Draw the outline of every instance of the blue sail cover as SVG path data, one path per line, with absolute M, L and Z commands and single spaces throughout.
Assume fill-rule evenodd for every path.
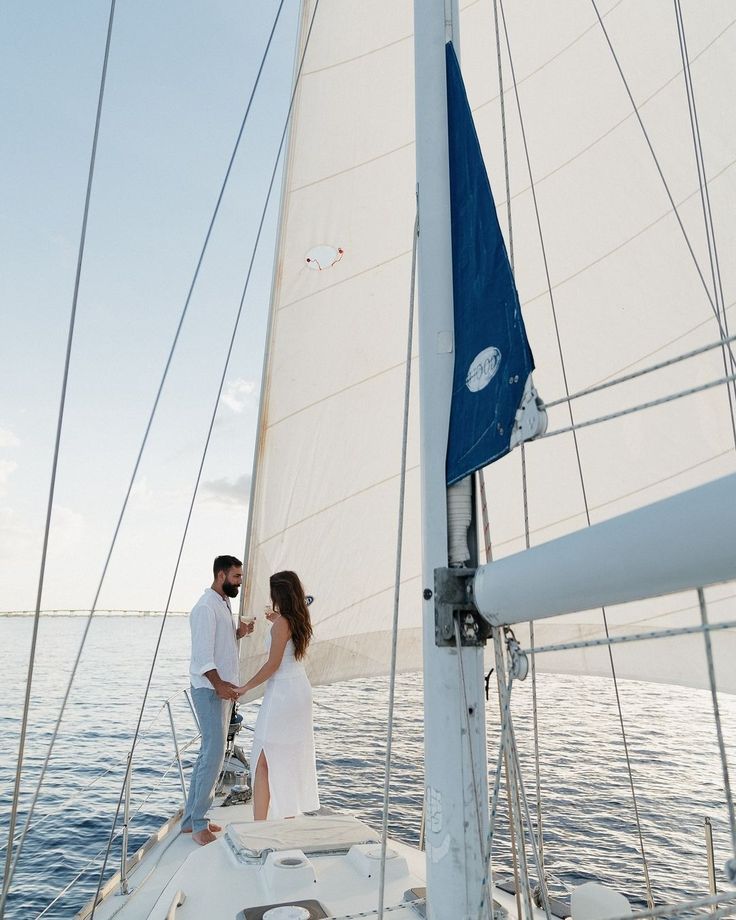
M 519 300 L 496 213 L 496 209 L 453 44 L 448 43 L 446 48 L 453 277 L 455 364 L 446 467 L 447 484 L 451 485 L 508 453 L 515 415 L 521 401 L 526 381 L 534 365 L 524 326 Z

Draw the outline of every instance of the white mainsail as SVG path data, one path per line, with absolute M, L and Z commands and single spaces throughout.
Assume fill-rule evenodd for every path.
M 268 574 L 293 567 L 315 597 L 312 677 L 319 682 L 386 671 L 393 595 L 404 366 L 414 211 L 414 157 L 412 12 L 410 3 L 320 1 L 309 41 L 293 120 L 277 256 L 256 479 L 252 498 L 247 607 L 258 616 L 267 600 Z M 663 0 L 644 5 L 611 0 L 596 7 L 586 0 L 553 4 L 513 3 L 504 7 L 551 286 L 549 290 L 507 51 L 502 37 L 515 274 L 535 363 L 536 388 L 547 401 L 566 395 L 553 304 L 569 391 L 574 392 L 720 339 L 715 313 L 724 291 L 727 318 L 731 316 L 736 269 L 733 264 L 736 125 L 723 109 L 736 49 L 736 30 L 730 4 L 681 4 L 720 267 L 720 286 L 712 278 L 674 7 Z M 734 436 L 726 386 L 578 431 L 577 439 L 591 523 L 600 521 L 736 470 Z M 504 231 L 508 232 L 492 0 L 461 3 L 461 56 L 463 73 Z M 584 527 L 588 523 L 573 435 L 565 434 L 526 446 L 530 539 L 533 545 Z M 694 359 L 574 402 L 577 423 L 732 374 L 718 348 Z M 400 667 L 418 667 L 420 642 L 420 557 L 416 411 L 411 413 L 401 610 Z M 524 549 L 524 529 L 519 450 L 486 471 L 493 550 L 497 557 Z M 705 686 L 703 657 L 642 645 L 615 650 L 621 676 Z M 698 622 L 697 599 L 690 595 L 608 610 L 612 633 Z M 536 626 L 536 643 L 603 634 L 599 610 Z M 609 674 L 606 649 L 538 657 L 539 669 Z M 710 620 L 736 619 L 733 584 L 708 591 Z M 565 405 L 550 411 L 550 431 L 570 424 Z M 734 649 L 734 634 L 723 632 L 717 642 L 725 662 Z M 315 4 L 304 4 L 303 42 Z M 692 638 L 670 640 L 677 649 L 698 643 Z
M 506 18 L 569 390 L 575 392 L 718 340 L 721 334 L 710 301 L 717 302 L 710 269 L 674 4 L 607 3 L 598 5 L 616 60 L 591 2 L 549 5 L 506 4 Z M 721 387 L 577 432 L 580 462 L 593 524 L 736 470 L 733 429 L 726 386 Z M 736 122 L 724 116 L 723 98 L 736 48 L 733 10 L 726 4 L 683 3 L 682 11 L 727 309 L 733 306 L 734 264 L 730 257 L 736 228 L 731 203 L 736 199 Z M 515 267 L 525 321 L 536 360 L 535 383 L 547 402 L 564 395 L 562 368 L 508 59 L 504 53 Z M 586 526 L 585 506 L 573 436 L 568 434 L 529 445 L 526 450 L 530 538 L 532 546 Z M 596 418 L 725 376 L 721 349 L 573 403 L 576 422 Z M 692 637 L 617 647 L 614 651 L 619 676 L 705 687 L 703 641 Z M 504 198 L 498 93 L 485 88 L 499 85 L 490 61 L 483 82 L 471 79 L 481 68 L 483 13 L 474 7 L 464 22 L 463 64 L 497 199 Z M 520 451 L 487 470 L 490 520 L 496 558 L 524 548 Z M 613 635 L 699 623 L 698 600 L 693 592 L 607 610 Z M 599 610 L 534 625 L 536 646 L 604 635 Z M 609 675 L 608 650 L 600 648 L 538 656 L 538 668 Z M 736 691 L 729 666 L 736 656 L 736 635 L 724 630 L 714 641 L 720 687 Z M 734 584 L 711 589 L 707 594 L 710 621 L 736 619 Z M 571 424 L 565 406 L 550 410 L 550 431 Z M 617 65 L 623 71 L 651 145 L 651 151 Z M 659 170 L 666 182 L 683 226 L 679 225 Z M 505 202 L 499 201 L 499 215 L 504 226 Z
M 264 380 L 259 453 L 253 498 L 246 605 L 259 618 L 268 599 L 268 575 L 282 568 L 295 569 L 316 599 L 312 609 L 316 635 L 309 660 L 313 680 L 321 682 L 387 671 L 394 589 L 405 362 L 415 204 L 414 169 L 412 4 L 323 2 L 319 3 L 306 53 L 292 124 L 273 292 L 271 330 Z M 417 425 L 410 428 L 399 667 L 420 666 L 420 559 Z M 313 1 L 303 6 L 302 49 L 314 10 Z M 257 641 L 243 646 L 246 653 L 261 646 Z

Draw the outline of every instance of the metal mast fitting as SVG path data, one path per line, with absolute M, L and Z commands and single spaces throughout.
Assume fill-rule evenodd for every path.
M 484 646 L 491 633 L 490 624 L 479 613 L 474 602 L 473 587 L 476 568 L 435 568 L 434 577 L 435 615 L 435 642 L 438 647 L 454 647 L 456 643 L 455 622 L 459 622 L 461 643 L 464 646 L 478 647 Z

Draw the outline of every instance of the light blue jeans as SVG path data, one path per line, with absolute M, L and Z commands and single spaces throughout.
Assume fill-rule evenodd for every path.
M 191 828 L 195 833 L 208 828 L 208 820 L 206 814 L 213 802 L 215 786 L 223 764 L 231 702 L 219 698 L 214 689 L 200 688 L 191 688 L 192 698 L 201 731 L 201 748 L 191 777 L 189 791 L 181 826 L 185 830 Z

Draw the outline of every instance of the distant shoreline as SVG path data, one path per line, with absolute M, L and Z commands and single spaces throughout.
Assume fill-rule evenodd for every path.
M 94 617 L 122 618 L 157 617 L 163 617 L 165 611 L 141 611 L 118 609 L 120 610 L 96 610 Z M 45 618 L 81 618 L 89 616 L 90 610 L 61 610 L 41 611 L 40 615 Z M 25 618 L 35 616 L 35 611 L 26 610 L 22 611 L 0 611 L 0 618 Z M 190 611 L 169 611 L 167 616 L 178 617 L 187 616 Z

